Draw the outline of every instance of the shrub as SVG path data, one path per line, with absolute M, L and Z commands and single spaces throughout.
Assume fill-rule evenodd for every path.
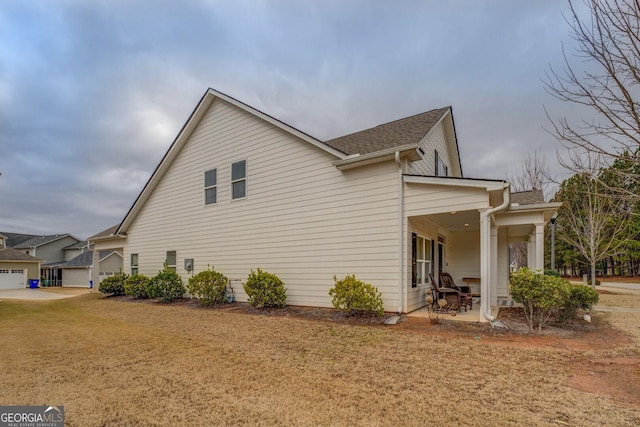
M 384 308 L 381 294 L 376 287 L 356 279 L 355 275 L 350 276 L 348 275 L 343 279 L 339 281 L 335 275 L 334 278 L 335 286 L 329 290 L 329 294 L 332 298 L 332 303 L 333 307 L 339 310 L 347 311 L 351 315 L 372 315 L 381 316 L 384 312 Z
M 283 308 L 286 304 L 286 289 L 283 282 L 275 275 L 267 272 L 263 272 L 259 267 L 256 272 L 252 270 L 243 286 L 248 296 L 248 302 L 253 306 L 259 308 Z
M 224 303 L 226 300 L 226 289 L 228 282 L 228 278 L 221 273 L 220 273 L 210 268 L 195 275 L 189 279 L 187 287 L 188 292 L 200 301 L 204 305 L 210 305 Z
M 171 302 L 182 298 L 186 291 L 181 277 L 165 263 L 164 268 L 155 276 L 150 281 L 149 287 L 150 289 L 150 297 L 158 298 L 163 302 Z
M 563 323 L 574 317 L 579 309 L 591 309 L 599 300 L 599 294 L 590 286 L 579 284 L 569 284 L 569 294 L 563 305 L 559 311 L 559 320 Z
M 558 277 L 560 277 L 560 273 L 558 271 L 551 269 L 548 269 L 544 270 L 544 275 Z
M 99 291 L 106 294 L 123 295 L 125 292 L 124 283 L 128 276 L 124 273 L 119 273 L 112 276 L 105 278 L 99 285 Z
M 151 297 L 150 292 L 150 279 L 148 276 L 141 274 L 135 274 L 128 277 L 125 282 L 124 285 L 125 294 L 132 297 L 140 299 L 145 299 Z
M 569 296 L 569 282 L 565 279 L 559 277 L 540 274 L 536 273 L 525 267 L 520 269 L 511 275 L 511 292 L 513 300 L 523 305 L 529 328 L 534 329 L 541 330 L 543 325 L 547 322 L 551 314 L 562 306 Z

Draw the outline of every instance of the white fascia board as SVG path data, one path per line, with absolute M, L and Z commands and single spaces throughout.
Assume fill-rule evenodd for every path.
M 101 242 L 105 241 L 112 240 L 126 239 L 126 234 L 111 234 L 113 235 L 103 236 L 97 237 L 90 240 L 89 241 L 90 243 L 95 244 L 95 242 Z
M 505 181 L 495 181 L 474 179 L 462 178 L 431 177 L 427 176 L 418 176 L 404 175 L 402 180 L 406 183 L 435 185 L 472 188 L 483 188 L 489 191 L 501 190 L 510 185 Z
M 387 149 L 361 155 L 358 154 L 349 156 L 333 162 L 333 165 L 340 170 L 343 170 L 393 159 L 396 152 L 400 152 L 401 156 L 405 156 L 409 153 L 417 151 L 418 144 L 410 144 L 402 146 Z
M 552 202 L 548 203 L 533 204 L 521 205 L 512 205 L 509 207 L 509 211 L 516 212 L 540 211 L 543 210 L 557 210 L 562 206 L 562 202 Z

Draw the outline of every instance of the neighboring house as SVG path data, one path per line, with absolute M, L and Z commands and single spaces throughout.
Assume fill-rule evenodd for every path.
M 41 235 L 37 235 L 1 232 L 0 234 L 6 236 L 6 246 L 37 258 L 41 261 L 41 267 L 40 274 L 34 278 L 45 280 L 49 286 L 60 286 L 62 281 L 62 270 L 56 267 L 57 263 L 65 261 L 67 258 L 68 250 L 66 249 L 81 242 L 81 240 L 69 234 Z M 74 249 L 70 249 L 72 254 Z
M 28 287 L 28 279 L 40 279 L 40 259 L 34 257 L 23 252 L 6 246 L 7 237 L 0 234 L 0 290 L 7 289 L 18 289 Z
M 466 277 L 478 282 L 482 305 L 480 320 L 490 320 L 498 297 L 509 297 L 509 242 L 519 240 L 530 241 L 531 268 L 544 268 L 544 227 L 560 203 L 512 204 L 508 181 L 463 177 L 451 107 L 433 110 L 323 142 L 227 95 L 209 88 L 120 224 L 89 239 L 97 250 L 123 250 L 125 272 L 155 275 L 165 261 L 185 279 L 210 265 L 232 279 L 237 300 L 247 300 L 240 283 L 256 267 L 277 274 L 287 285 L 288 304 L 330 307 L 329 289 L 333 286 L 333 277 L 353 274 L 381 290 L 386 311 L 409 312 L 425 306 L 424 293 L 430 286 L 428 273 L 449 272 L 457 282 Z M 193 270 L 185 269 L 185 260 L 193 260 Z
M 63 248 L 64 258 L 65 261 L 68 261 L 83 253 L 91 250 L 88 241 L 84 240 L 85 241 L 80 241 L 72 244 Z
M 10 236 L 7 242 L 7 246 L 24 252 L 25 253 L 41 259 L 45 262 L 55 262 L 65 260 L 65 255 L 64 248 L 82 241 L 70 234 L 40 235 L 35 235 L 12 233 L 7 233 L 1 232 L 6 236 Z
M 70 260 L 56 264 L 53 268 L 62 269 L 61 287 L 79 287 L 88 288 L 93 286 L 93 261 L 95 254 L 98 254 L 97 260 L 98 266 L 98 285 L 104 278 L 122 271 L 122 254 L 116 251 L 105 251 L 95 252 L 91 250 L 82 253 Z

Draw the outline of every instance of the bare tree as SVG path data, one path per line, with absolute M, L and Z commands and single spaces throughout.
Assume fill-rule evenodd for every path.
M 517 192 L 535 190 L 542 190 L 545 195 L 545 200 L 549 199 L 550 184 L 554 181 L 550 176 L 549 167 L 545 157 L 538 150 L 532 154 L 528 154 L 519 167 L 513 170 L 507 175 L 507 179 L 511 184 L 512 191 Z M 527 247 L 526 243 L 517 241 L 509 244 L 510 258 L 517 268 L 523 267 L 527 265 Z
M 549 166 L 545 156 L 536 150 L 533 154 L 529 153 L 518 168 L 514 169 L 507 175 L 507 179 L 511 184 L 511 190 L 517 192 L 535 190 L 543 190 L 546 200 L 549 196 L 549 186 L 553 183 L 554 179 L 550 176 Z
M 589 152 L 601 155 L 610 165 L 616 159 L 627 154 L 637 164 L 640 160 L 638 148 L 640 144 L 640 107 L 638 103 L 640 82 L 640 0 L 583 0 L 591 16 L 587 19 L 580 19 L 573 1 L 569 0 L 569 14 L 566 18 L 572 38 L 577 42 L 576 55 L 581 60 L 577 66 L 572 63 L 563 48 L 565 66 L 561 73 L 551 68 L 545 82 L 547 92 L 556 98 L 581 108 L 590 118 L 573 122 L 565 117 L 554 119 L 547 113 L 551 126 L 549 130 L 568 151 L 568 157 L 559 156 L 560 163 L 575 173 L 585 173 L 583 162 L 579 160 L 579 154 Z M 622 175 L 624 180 L 638 180 L 639 176 L 622 169 L 616 172 Z M 633 197 L 639 196 L 623 189 L 616 189 Z
M 627 238 L 630 230 L 628 218 L 630 213 L 628 204 L 623 198 L 612 196 L 611 191 L 602 184 L 603 180 L 598 178 L 610 172 L 611 168 L 604 168 L 602 162 L 602 155 L 591 152 L 579 156 L 580 166 L 582 171 L 563 181 L 556 196 L 556 200 L 563 201 L 563 205 L 558 212 L 558 238 L 573 246 L 589 263 L 592 287 L 595 287 L 596 273 L 596 263 L 613 254 L 627 243 Z

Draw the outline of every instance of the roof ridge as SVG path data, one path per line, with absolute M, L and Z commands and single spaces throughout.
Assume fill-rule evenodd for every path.
M 374 126 L 374 128 L 387 125 L 390 124 L 400 121 L 409 119 L 422 115 L 442 110 L 449 109 L 452 107 L 448 106 L 446 107 L 437 108 L 426 111 L 408 116 L 394 120 Z

